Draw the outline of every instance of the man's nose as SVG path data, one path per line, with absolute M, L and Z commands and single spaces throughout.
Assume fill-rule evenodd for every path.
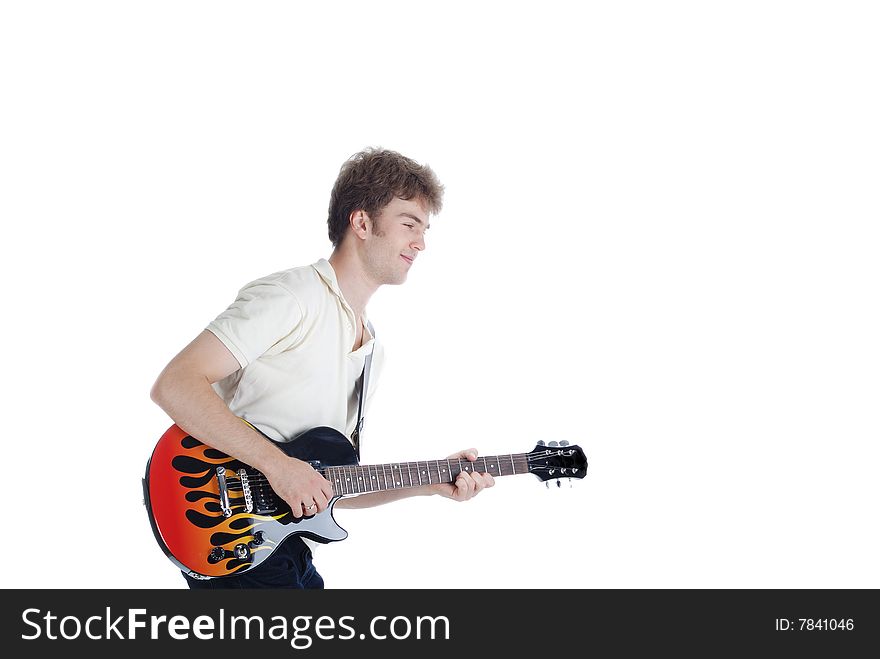
M 426 247 L 424 235 L 422 235 L 412 241 L 411 247 L 419 251 L 423 251 Z

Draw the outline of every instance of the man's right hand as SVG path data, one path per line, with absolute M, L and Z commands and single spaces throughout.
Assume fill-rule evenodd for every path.
M 294 518 L 313 515 L 324 511 L 328 506 L 333 495 L 332 484 L 309 464 L 301 460 L 282 455 L 270 470 L 262 472 L 268 479 L 273 491 L 289 505 Z

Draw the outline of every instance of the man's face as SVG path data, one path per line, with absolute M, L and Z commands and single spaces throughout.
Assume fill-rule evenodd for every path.
M 367 257 L 366 268 L 369 276 L 375 280 L 377 284 L 402 284 L 419 253 L 425 249 L 425 232 L 429 228 L 428 215 L 419 201 L 395 198 L 372 218 L 372 228 L 367 241 Z

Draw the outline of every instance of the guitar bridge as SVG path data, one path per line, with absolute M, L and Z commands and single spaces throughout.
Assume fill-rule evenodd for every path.
M 237 472 L 239 477 L 245 502 L 245 512 L 249 513 L 253 512 L 253 499 L 247 474 L 245 469 L 241 469 Z
M 220 499 L 220 506 L 224 517 L 230 517 L 232 512 L 226 477 L 226 471 L 225 467 L 219 466 L 216 469 Z

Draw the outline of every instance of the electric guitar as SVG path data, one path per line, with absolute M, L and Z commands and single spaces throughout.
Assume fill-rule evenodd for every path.
M 161 437 L 148 460 L 143 481 L 144 502 L 156 540 L 169 559 L 181 570 L 196 579 L 209 579 L 244 573 L 262 564 L 287 537 L 295 533 L 324 544 L 345 539 L 348 534 L 333 519 L 333 506 L 340 497 L 438 483 L 452 483 L 462 471 L 487 472 L 495 477 L 531 473 L 543 481 L 564 478 L 584 478 L 588 462 L 581 448 L 564 442 L 538 443 L 530 453 L 480 457 L 474 462 L 459 458 L 359 466 L 351 443 L 344 435 L 329 427 L 316 427 L 290 442 L 274 443 L 286 454 L 308 462 L 332 484 L 334 495 L 325 511 L 296 519 L 285 501 L 274 493 L 263 473 L 193 438 L 174 424 Z

